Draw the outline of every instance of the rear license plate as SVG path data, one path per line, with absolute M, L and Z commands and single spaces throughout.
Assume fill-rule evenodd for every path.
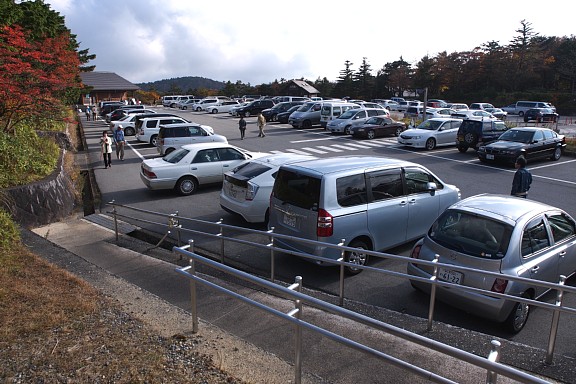
M 283 223 L 288 226 L 293 227 L 293 228 L 296 227 L 296 217 L 294 216 L 287 215 L 285 214 L 283 218 Z
M 490 160 L 494 160 L 494 155 L 492 154 L 486 154 L 486 159 Z
M 461 284 L 462 282 L 463 274 L 459 272 L 442 268 L 439 268 L 438 274 L 438 278 L 441 280 L 451 283 L 456 284 Z

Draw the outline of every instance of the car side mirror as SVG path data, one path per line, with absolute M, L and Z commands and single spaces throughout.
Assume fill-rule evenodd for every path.
M 437 184 L 434 182 L 428 182 L 427 185 L 427 189 L 432 195 L 438 189 Z

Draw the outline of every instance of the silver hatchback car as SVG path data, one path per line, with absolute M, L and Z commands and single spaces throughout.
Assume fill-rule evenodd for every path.
M 454 268 L 439 268 L 438 278 L 444 281 L 493 292 L 534 299 L 538 298 L 548 290 L 522 282 L 508 280 L 505 276 L 511 276 L 558 283 L 560 275 L 571 276 L 576 270 L 576 223 L 570 215 L 558 208 L 534 201 L 510 196 L 483 194 L 462 200 L 449 207 L 433 224 L 425 237 L 415 244 L 410 257 L 430 261 L 438 254 L 440 263 L 449 264 Z M 505 324 L 511 332 L 519 332 L 524 326 L 528 318 L 530 308 L 526 303 L 516 302 L 452 287 L 437 287 L 438 299 L 472 314 Z M 433 267 L 416 264 L 408 264 L 408 274 L 430 279 Z M 503 274 L 499 279 L 485 274 L 459 270 L 458 266 Z M 412 285 L 421 290 L 430 291 L 430 284 L 412 280 Z

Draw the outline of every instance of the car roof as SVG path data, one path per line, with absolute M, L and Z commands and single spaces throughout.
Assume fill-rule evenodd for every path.
M 193 150 L 197 150 L 215 148 L 229 148 L 240 149 L 236 147 L 227 143 L 217 142 L 209 142 L 207 143 L 195 143 L 183 145 L 182 148 L 192 151 Z M 245 151 L 247 150 L 243 150 L 241 151 Z
M 426 120 L 439 121 L 443 121 L 441 122 L 448 121 L 460 121 L 464 120 L 460 118 L 444 117 L 432 117 L 434 118 L 429 118 Z
M 507 195 L 489 194 L 480 194 L 462 200 L 452 205 L 449 209 L 456 209 L 497 219 L 513 225 L 527 214 L 531 217 L 540 212 L 551 210 L 561 211 L 561 209 L 536 201 L 528 199 L 523 199 Z
M 265 156 L 255 159 L 251 160 L 251 162 L 255 162 L 259 163 L 266 164 L 278 167 L 284 164 L 293 163 L 293 162 L 311 160 L 317 159 L 317 157 L 310 155 L 305 155 L 293 153 L 281 153 L 279 154 L 274 154 Z
M 197 123 L 191 122 L 186 122 L 184 123 L 179 123 L 163 124 L 159 126 L 162 127 L 170 128 L 187 127 L 192 127 L 190 126 L 198 127 L 198 126 L 202 127 L 202 125 Z
M 418 166 L 417 164 L 408 162 L 401 160 L 392 158 L 371 156 L 343 156 L 327 158 L 321 158 L 314 160 L 299 162 L 290 165 L 290 166 L 316 173 L 327 174 L 338 172 L 345 172 L 351 170 L 362 168 L 366 169 L 371 168 L 391 166 Z

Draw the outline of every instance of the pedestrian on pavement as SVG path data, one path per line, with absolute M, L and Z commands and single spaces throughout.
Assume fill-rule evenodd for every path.
M 532 180 L 532 176 L 530 172 L 526 169 L 527 161 L 524 156 L 519 156 L 515 163 L 515 167 L 517 170 L 514 175 L 511 192 L 511 195 L 516 197 L 527 198 L 528 191 L 530 188 Z
M 86 108 L 85 112 L 87 121 L 90 121 L 91 111 L 90 112 L 90 107 L 88 106 L 86 106 Z
M 123 128 L 121 125 L 118 125 L 116 129 L 113 134 L 116 150 L 117 159 L 124 160 L 124 148 L 126 143 Z
M 92 106 L 91 110 L 92 114 L 92 120 L 95 121 L 96 121 L 97 112 L 96 111 L 96 106 Z
M 257 120 L 257 124 L 259 131 L 259 133 L 258 137 L 265 137 L 264 130 L 264 128 L 266 124 L 266 120 L 264 116 L 259 111 Z
M 241 140 L 243 140 L 245 136 L 245 133 L 247 124 L 243 116 L 240 116 L 239 124 L 239 128 L 240 132 Z
M 104 162 L 105 168 L 110 168 L 111 166 L 112 141 L 112 140 L 108 135 L 108 130 L 104 130 L 102 134 L 102 136 L 100 140 L 101 152 L 104 159 Z

